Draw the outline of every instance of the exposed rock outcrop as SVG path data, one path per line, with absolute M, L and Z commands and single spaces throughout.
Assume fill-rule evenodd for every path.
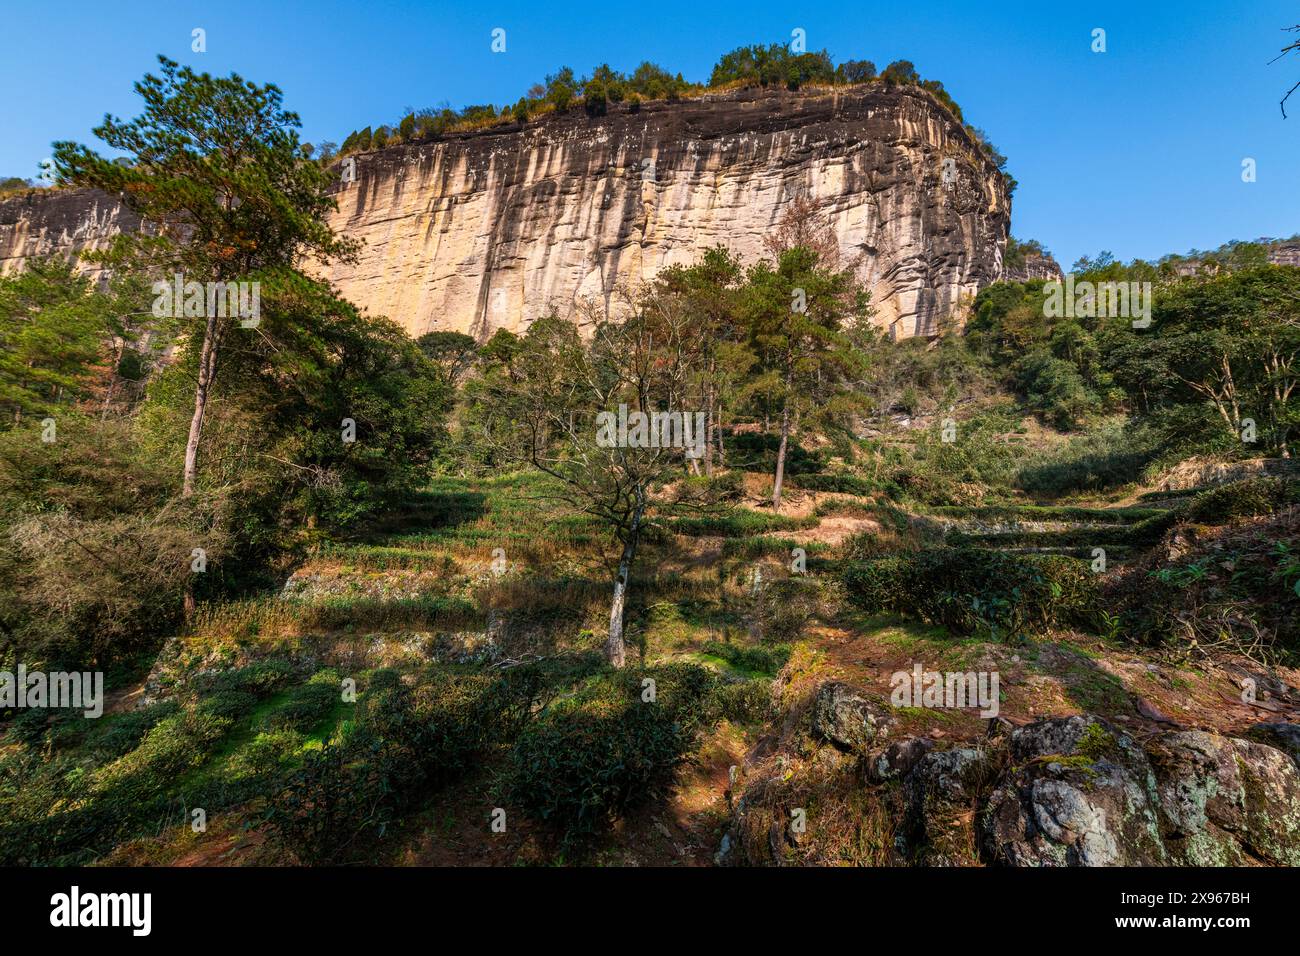
M 1254 727 L 1248 740 L 1200 730 L 1161 732 L 1141 742 L 1098 716 L 1078 715 L 1037 721 L 972 746 L 937 750 L 924 737 L 882 742 L 863 755 L 853 778 L 841 768 L 803 779 L 785 772 L 777 778 L 756 775 L 737 803 L 723 862 L 798 862 L 804 849 L 782 836 L 791 801 L 818 805 L 816 818 L 809 816 L 809 833 L 855 816 L 847 807 L 874 806 L 876 818 L 894 821 L 887 861 L 896 865 L 1165 866 L 1300 865 L 1300 770 L 1287 748 L 1296 740 L 1295 724 Z
M 518 330 L 553 309 L 566 316 L 588 301 L 599 315 L 617 311 L 619 287 L 636 286 L 669 265 L 693 262 L 707 248 L 721 244 L 751 262 L 765 253 L 763 242 L 795 197 L 808 197 L 833 227 L 845 261 L 856 261 L 861 279 L 872 289 L 877 322 L 899 336 L 933 333 L 967 298 L 1000 277 L 1010 215 L 1005 179 L 963 126 L 926 91 L 876 84 L 833 91 L 738 91 L 672 103 L 654 102 L 593 118 L 577 110 L 428 143 L 393 147 L 355 157 L 356 179 L 339 187 L 335 228 L 366 243 L 358 264 L 333 266 L 326 274 L 348 298 L 374 313 L 387 315 L 416 335 L 432 329 L 458 330 L 484 338 L 499 326 Z M 102 245 L 115 231 L 137 225 L 118 203 L 98 193 L 63 190 L 0 202 L 0 271 L 13 271 L 32 255 Z
M 893 722 L 887 702 L 858 693 L 847 685 L 831 681 L 819 688 L 813 704 L 813 734 L 845 750 L 863 752 L 879 738 L 887 737 Z
M 1013 731 L 1010 741 L 1012 767 L 989 799 L 982 833 L 992 861 L 1017 866 L 1051 865 L 1056 866 L 1164 865 L 1170 862 L 1159 832 L 1153 774 L 1143 751 L 1128 736 L 1093 718 L 1078 716 L 1039 722 Z
M 33 189 L 25 193 L 0 200 L 0 276 L 20 270 L 28 259 L 47 255 L 94 251 L 105 248 L 119 232 L 138 230 L 141 219 L 119 198 L 90 189 Z M 99 272 L 97 267 L 86 265 L 87 272 Z
M 1063 271 L 1057 261 L 1049 255 L 1027 254 L 1019 264 L 1006 264 L 1001 279 L 1010 282 L 1025 282 L 1038 279 L 1050 281 L 1062 281 L 1064 277 Z

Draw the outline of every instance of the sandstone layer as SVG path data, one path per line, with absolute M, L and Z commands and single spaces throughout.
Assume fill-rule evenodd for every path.
M 434 329 L 464 331 L 482 339 L 501 326 L 517 331 L 552 309 L 567 317 L 585 302 L 599 314 L 617 314 L 620 289 L 633 289 L 669 265 L 691 263 L 708 247 L 723 245 L 750 264 L 766 254 L 764 242 L 796 197 L 809 198 L 834 229 L 845 261 L 853 261 L 873 294 L 877 323 L 899 336 L 931 334 L 958 312 L 961 301 L 1000 277 L 1010 215 L 1005 181 L 965 128 L 924 90 L 873 85 L 836 91 L 743 91 L 633 108 L 616 104 L 605 117 L 589 117 L 580 110 L 427 143 L 398 146 L 355 156 L 355 178 L 337 188 L 336 229 L 364 242 L 358 263 L 334 265 L 326 273 L 343 294 L 372 313 L 387 315 L 415 335 Z M 91 191 L 71 190 L 0 202 L 0 271 L 11 271 L 32 255 L 101 246 L 112 233 L 137 224 L 119 202 Z

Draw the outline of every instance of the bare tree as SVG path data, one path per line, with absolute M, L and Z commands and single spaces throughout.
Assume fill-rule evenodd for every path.
M 1278 56 L 1274 58 L 1273 62 L 1284 57 L 1290 53 L 1295 53 L 1300 54 L 1300 40 L 1296 40 L 1283 47 Z M 1297 81 L 1287 92 L 1280 101 L 1280 106 L 1284 119 L 1287 117 L 1285 105 L 1290 96 L 1298 89 L 1300 89 L 1300 81 Z M 1283 29 L 1286 32 L 1300 34 L 1300 24 Z
M 856 270 L 861 260 L 861 254 L 841 264 L 842 256 L 840 244 L 828 215 L 822 212 L 816 203 L 808 196 L 798 196 L 788 201 L 777 226 L 764 238 L 764 247 L 775 260 L 784 252 L 795 247 L 802 247 L 816 253 L 819 266 L 825 270 L 834 272 L 843 269 Z

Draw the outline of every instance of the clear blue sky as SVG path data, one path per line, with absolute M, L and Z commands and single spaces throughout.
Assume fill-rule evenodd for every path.
M 139 103 L 131 84 L 154 65 L 158 52 L 210 72 L 276 82 L 302 117 L 307 141 L 340 140 L 353 128 L 398 120 L 407 107 L 513 102 L 533 83 L 563 64 L 582 74 L 601 61 L 628 71 L 644 58 L 703 81 L 720 53 L 746 43 L 787 41 L 796 26 L 805 29 L 809 49 L 826 48 L 835 59 L 913 60 L 923 77 L 941 79 L 974 125 L 982 127 L 1005 154 L 1020 185 L 1014 201 L 1013 234 L 1043 241 L 1067 267 L 1080 255 L 1108 249 L 1123 260 L 1216 246 L 1224 241 L 1300 232 L 1300 92 L 1285 122 L 1277 106 L 1281 93 L 1300 77 L 1300 57 L 1267 65 L 1287 40 L 1282 28 L 1300 21 L 1300 6 L 1281 0 L 1214 2 L 1195 0 L 961 3 L 938 0 L 795 4 L 761 0 L 664 3 L 415 2 L 402 0 L 284 2 L 239 0 L 7 3 L 0 87 L 5 90 L 0 175 L 33 176 L 54 139 L 92 140 L 90 132 L 105 112 L 134 117 Z M 489 35 L 495 26 L 507 30 L 507 53 L 492 54 Z M 207 53 L 191 53 L 191 29 L 206 29 Z M 1091 31 L 1106 29 L 1107 53 L 1091 52 Z M 1241 162 L 1256 159 L 1257 182 L 1242 183 Z

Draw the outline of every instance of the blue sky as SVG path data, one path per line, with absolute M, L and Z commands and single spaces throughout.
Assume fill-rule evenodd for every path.
M 924 77 L 942 80 L 966 113 L 1008 157 L 1019 186 L 1013 205 L 1013 234 L 1043 241 L 1067 267 L 1079 256 L 1107 249 L 1123 260 L 1216 246 L 1227 240 L 1300 233 L 1300 92 L 1284 122 L 1277 100 L 1300 76 L 1300 56 L 1268 65 L 1287 40 L 1282 28 L 1300 21 L 1300 7 L 1283 0 L 1030 3 L 874 2 L 792 4 L 769 2 L 554 4 L 501 2 L 449 3 L 394 0 L 288 2 L 232 0 L 103 3 L 74 0 L 56 5 L 8 3 L 0 86 L 5 90 L 0 175 L 33 176 L 54 139 L 87 141 L 105 112 L 134 117 L 139 103 L 131 87 L 161 53 L 207 71 L 278 83 L 304 121 L 304 139 L 340 141 L 352 128 L 398 120 L 408 107 L 513 102 L 533 83 L 563 64 L 582 74 L 601 61 L 628 71 L 644 58 L 703 81 L 720 53 L 747 43 L 786 41 L 795 27 L 805 29 L 809 49 L 826 48 L 836 59 L 912 60 Z M 207 53 L 191 53 L 191 30 L 206 29 Z M 507 53 L 491 53 L 491 30 L 506 29 Z M 1107 52 L 1091 52 L 1093 28 L 1106 30 Z M 1242 159 L 1255 159 L 1258 180 L 1242 183 Z

